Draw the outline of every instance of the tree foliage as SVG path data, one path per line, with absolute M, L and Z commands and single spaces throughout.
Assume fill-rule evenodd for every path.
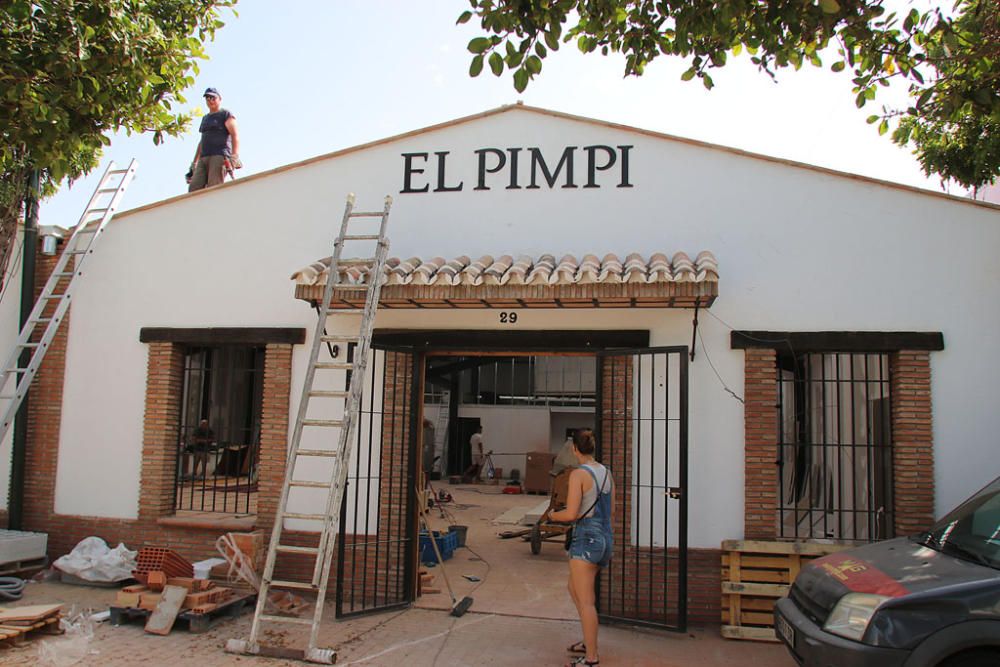
M 235 0 L 0 0 L 0 226 L 0 251 L 7 252 L 27 190 L 27 174 L 39 169 L 43 194 L 51 193 L 64 178 L 74 179 L 93 169 L 114 131 L 151 132 L 157 144 L 166 135 L 179 135 L 191 118 L 174 110 L 174 105 L 185 102 L 180 92 L 193 84 L 198 61 L 207 57 L 202 46 L 222 27 L 221 10 L 235 6 Z
M 826 57 L 833 71 L 851 71 L 856 105 L 862 107 L 876 99 L 878 90 L 897 78 L 907 80 L 913 104 L 905 109 L 885 109 L 869 117 L 883 135 L 896 125 L 891 138 L 901 146 L 912 142 L 924 170 L 975 188 L 1000 174 L 1000 19 L 996 0 L 958 0 L 950 14 L 940 10 L 888 12 L 881 0 L 470 0 L 471 9 L 458 18 L 460 24 L 477 17 L 484 34 L 469 41 L 471 76 L 478 76 L 487 64 L 496 77 L 509 70 L 519 93 L 541 72 L 544 58 L 563 44 L 573 42 L 581 52 L 625 55 L 625 75 L 638 76 L 659 56 L 676 56 L 688 62 L 682 80 L 699 79 L 708 90 L 715 86 L 710 71 L 726 65 L 728 57 L 746 52 L 757 67 L 771 77 L 781 68 L 799 69 L 805 62 L 821 68 Z

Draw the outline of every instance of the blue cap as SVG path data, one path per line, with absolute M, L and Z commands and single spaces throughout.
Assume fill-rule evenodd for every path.
M 204 91 L 203 97 L 213 96 L 221 98 L 222 97 L 218 90 L 213 87 L 209 87 Z

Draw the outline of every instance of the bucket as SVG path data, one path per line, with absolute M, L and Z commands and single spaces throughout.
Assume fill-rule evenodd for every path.
M 464 547 L 466 543 L 466 538 L 468 526 L 462 525 L 451 525 L 450 528 L 450 532 L 456 533 L 458 547 Z

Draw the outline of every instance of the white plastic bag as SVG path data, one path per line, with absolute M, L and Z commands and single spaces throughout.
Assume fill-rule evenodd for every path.
M 118 582 L 132 577 L 132 572 L 136 567 L 136 551 L 128 550 L 123 543 L 112 550 L 102 538 L 91 536 L 80 541 L 70 553 L 56 560 L 53 565 L 61 571 L 87 581 L 98 582 Z

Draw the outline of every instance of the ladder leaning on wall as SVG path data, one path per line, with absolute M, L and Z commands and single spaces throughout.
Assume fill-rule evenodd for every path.
M 349 194 L 339 234 L 335 242 L 305 378 L 289 449 L 283 486 L 276 514 L 250 634 L 247 639 L 230 639 L 225 646 L 228 653 L 301 659 L 322 664 L 333 664 L 336 658 L 335 650 L 316 646 L 320 627 L 350 462 L 352 434 L 360 408 L 367 361 L 389 243 L 385 233 L 392 200 L 387 195 L 382 212 L 354 212 L 354 196 Z M 366 284 L 355 287 L 367 291 L 358 335 L 328 334 L 324 332 L 334 288 L 341 281 L 340 270 L 341 265 L 365 265 L 370 267 Z M 312 618 L 301 618 L 267 613 L 268 597 L 272 589 L 309 591 L 316 594 Z M 310 634 L 306 649 L 292 649 L 260 644 L 262 623 L 310 625 Z M 308 547 L 282 543 L 285 519 L 293 519 L 320 525 L 318 546 Z M 277 561 L 281 554 L 314 559 L 310 581 L 280 580 L 274 578 Z M 288 511 L 290 491 L 296 489 L 324 489 L 327 494 L 324 514 Z M 336 449 L 307 449 L 299 446 L 306 428 L 338 432 Z M 314 398 L 331 399 L 344 409 L 341 419 L 320 419 L 307 416 L 309 401 Z M 347 392 L 318 387 L 316 373 L 318 371 L 349 371 L 350 380 Z M 319 361 L 320 350 L 325 343 L 343 343 L 345 351 L 350 343 L 356 343 L 353 356 L 344 361 Z M 302 460 L 300 476 L 309 464 L 323 460 L 330 462 L 332 471 L 325 481 L 310 481 L 296 475 L 296 464 Z M 346 242 L 375 242 L 374 256 L 357 259 L 345 259 L 342 254 Z M 350 223 L 358 218 L 381 218 L 378 234 L 349 233 Z
M 126 190 L 134 177 L 138 163 L 134 158 L 126 169 L 116 169 L 113 161 L 109 164 L 65 246 L 61 255 L 20 331 L 13 348 L 7 356 L 0 378 L 0 404 L 4 414 L 0 426 L 0 441 L 6 435 L 71 304 L 71 300 L 86 261 L 93 253 L 108 223 L 117 209 Z M 19 360 L 26 351 L 31 354 L 26 364 L 20 365 Z

